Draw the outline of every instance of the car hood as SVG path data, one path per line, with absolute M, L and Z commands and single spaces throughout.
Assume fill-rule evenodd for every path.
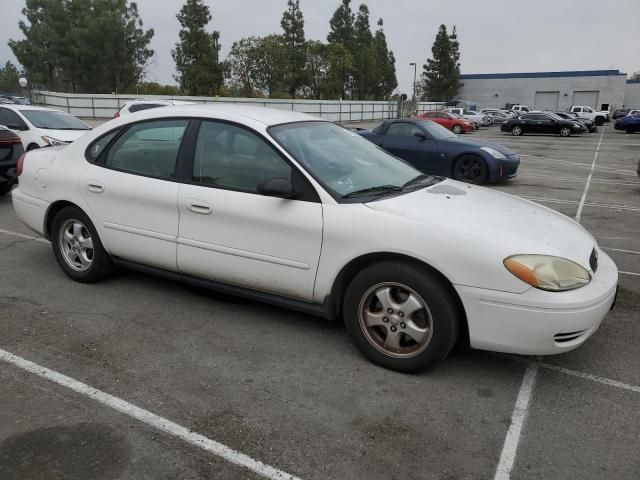
M 589 258 L 596 243 L 592 235 L 580 225 L 568 217 L 541 205 L 505 193 L 448 179 L 433 186 L 407 194 L 367 203 L 366 206 L 377 211 L 404 217 L 408 220 L 423 223 L 427 233 L 435 229 L 441 234 L 448 236 L 454 244 L 459 244 L 461 237 L 467 247 L 481 254 L 497 254 L 504 258 L 516 254 L 545 254 L 567 258 L 590 270 Z
M 61 141 L 66 142 L 72 142 L 76 140 L 92 130 L 67 130 L 45 129 L 38 129 L 42 136 L 48 136 Z
M 464 138 L 459 137 L 455 138 L 451 138 L 446 141 L 451 142 L 460 146 L 475 147 L 479 148 L 484 147 L 489 147 L 495 149 L 503 154 L 508 156 L 517 154 L 516 152 L 505 146 L 484 141 L 480 140 L 472 140 Z

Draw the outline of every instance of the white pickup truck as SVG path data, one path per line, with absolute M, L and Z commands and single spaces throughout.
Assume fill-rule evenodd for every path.
M 569 111 L 578 115 L 578 117 L 587 118 L 595 122 L 596 125 L 600 126 L 604 124 L 605 122 L 610 120 L 610 115 L 608 111 L 594 111 L 591 107 L 587 106 L 571 106 Z

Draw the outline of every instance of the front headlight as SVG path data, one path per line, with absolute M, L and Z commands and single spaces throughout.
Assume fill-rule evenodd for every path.
M 66 145 L 69 143 L 49 136 L 41 136 L 42 140 L 46 142 L 49 146 L 53 146 Z
M 591 276 L 588 271 L 573 261 L 559 257 L 543 255 L 533 255 L 526 254 L 510 256 L 502 262 L 509 272 L 524 282 L 538 289 L 557 292 L 576 289 L 588 284 L 591 280 Z
M 490 147 L 481 147 L 481 151 L 482 150 L 490 154 L 494 158 L 503 160 L 507 158 L 504 154 Z

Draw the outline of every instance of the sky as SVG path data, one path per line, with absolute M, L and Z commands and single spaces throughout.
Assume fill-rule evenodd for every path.
M 640 43 L 638 39 L 638 22 L 640 18 L 640 0 L 392 0 L 367 0 L 373 30 L 378 18 L 383 18 L 388 42 L 395 55 L 400 92 L 411 93 L 414 73 L 410 63 L 418 62 L 418 76 L 429 55 L 439 25 L 456 26 L 461 47 L 462 73 L 481 73 L 613 69 L 629 73 L 640 70 Z M 227 54 L 233 42 L 247 36 L 280 33 L 280 21 L 287 0 L 206 0 L 214 17 L 209 29 L 220 31 L 223 57 Z M 147 80 L 174 84 L 174 65 L 170 54 L 178 37 L 179 25 L 175 16 L 185 0 L 137 0 L 144 26 L 156 30 L 151 46 L 157 53 Z M 326 41 L 330 19 L 341 0 L 301 0 L 307 39 Z M 18 26 L 26 0 L 0 0 L 0 63 L 15 59 L 7 45 L 8 40 L 23 38 Z M 355 12 L 362 0 L 352 0 L 352 8 Z

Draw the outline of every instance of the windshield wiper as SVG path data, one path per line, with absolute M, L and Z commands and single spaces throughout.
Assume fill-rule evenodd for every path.
M 342 198 L 352 198 L 360 196 L 369 195 L 382 195 L 390 193 L 399 192 L 403 191 L 403 188 L 395 185 L 380 185 L 366 188 L 350 192 L 342 196 Z
M 403 185 L 403 189 L 414 185 L 417 184 L 423 183 L 424 180 L 428 179 L 432 179 L 432 181 L 428 183 L 432 183 L 437 179 L 431 175 L 424 174 L 420 174 L 407 182 Z

